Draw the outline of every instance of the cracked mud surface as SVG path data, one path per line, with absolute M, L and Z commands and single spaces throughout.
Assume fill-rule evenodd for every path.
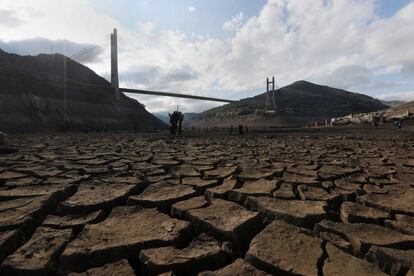
M 19 151 L 0 155 L 0 275 L 294 275 L 412 275 L 414 268 L 414 136 L 410 133 L 372 130 L 364 136 L 350 130 L 342 133 L 326 131 L 310 135 L 304 132 L 277 134 L 255 134 L 244 137 L 225 135 L 198 136 L 173 139 L 158 135 L 106 134 L 87 134 L 10 136 L 8 143 Z

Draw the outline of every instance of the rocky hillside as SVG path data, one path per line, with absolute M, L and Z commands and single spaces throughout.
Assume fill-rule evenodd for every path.
M 381 102 L 385 105 L 390 106 L 388 107 L 392 107 L 404 104 L 405 103 L 406 103 L 405 101 L 393 100 L 381 100 Z
M 61 54 L 30 56 L 21 56 L 0 51 L 0 130 L 8 132 L 57 131 L 65 129 L 71 131 L 86 131 L 123 130 L 127 131 L 159 129 L 167 127 L 160 120 L 145 110 L 144 106 L 132 99 L 122 95 L 120 101 L 115 102 L 112 91 L 108 82 L 88 68 L 69 59 L 67 61 L 67 92 L 65 101 L 63 70 L 63 62 L 64 58 Z
M 413 125 L 414 113 L 414 100 L 400 105 L 391 107 L 386 109 L 374 112 L 363 113 L 351 114 L 342 117 L 332 118 L 330 121 L 332 125 L 338 125 L 361 124 L 370 124 L 376 121 L 385 122 L 391 122 L 397 119 L 403 119 L 408 120 L 410 125 Z
M 395 117 L 397 118 L 407 116 L 410 114 L 414 114 L 414 101 L 410 101 L 412 102 L 407 102 L 400 105 L 391 107 L 384 111 L 384 116 L 391 119 L 391 118 Z
M 316 121 L 323 122 L 333 117 L 338 117 L 353 113 L 370 112 L 380 110 L 388 107 L 377 100 L 365 95 L 319 85 L 304 81 L 298 81 L 290 85 L 282 88 L 277 91 L 276 98 L 277 111 L 274 113 L 266 113 L 264 109 L 266 94 L 264 93 L 251 98 L 244 99 L 238 102 L 211 109 L 202 113 L 195 119 L 190 124 L 194 126 L 208 126 L 227 127 L 231 125 L 245 124 L 251 126 L 276 126 L 299 125 L 307 125 Z

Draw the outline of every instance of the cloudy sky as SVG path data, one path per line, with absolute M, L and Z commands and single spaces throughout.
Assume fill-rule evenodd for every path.
M 116 0 L 0 0 L 0 48 L 10 52 L 34 55 L 40 53 L 60 52 L 70 56 L 91 45 L 96 45 L 96 55 L 82 60 L 85 64 L 107 79 L 110 71 L 109 52 L 109 34 L 115 26 L 119 34 L 119 62 L 120 84 L 124 87 L 193 94 L 232 99 L 240 99 L 264 91 L 266 77 L 275 75 L 278 86 L 285 86 L 297 80 L 305 80 L 367 94 L 379 98 L 390 100 L 414 100 L 414 0 Z M 133 95 L 153 112 L 172 110 L 177 105 L 186 112 L 197 112 L 218 105 L 214 103 L 171 98 Z

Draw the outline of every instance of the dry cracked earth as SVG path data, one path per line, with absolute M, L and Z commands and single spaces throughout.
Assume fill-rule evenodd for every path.
M 254 135 L 246 137 L 226 136 L 169 138 L 123 134 L 93 135 L 30 135 L 9 137 L 9 142 L 18 152 L 6 151 L 0 157 L 0 275 L 294 275 L 414 275 L 414 136 L 388 135 L 332 135 L 327 134 L 317 136 L 297 135 Z

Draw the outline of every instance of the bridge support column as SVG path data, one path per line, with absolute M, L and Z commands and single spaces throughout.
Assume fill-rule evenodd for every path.
M 114 91 L 114 97 L 116 101 L 120 101 L 119 79 L 118 74 L 118 63 L 117 42 L 117 29 L 114 29 L 114 31 L 111 35 L 111 85 Z
M 265 106 L 266 110 L 267 110 L 270 104 L 269 86 L 270 82 L 269 83 L 269 78 L 267 78 L 266 83 L 267 83 L 266 94 L 266 102 Z
M 273 110 L 276 111 L 276 96 L 275 92 L 276 94 L 275 87 L 275 78 L 273 75 L 272 82 L 272 98 L 273 106 Z

